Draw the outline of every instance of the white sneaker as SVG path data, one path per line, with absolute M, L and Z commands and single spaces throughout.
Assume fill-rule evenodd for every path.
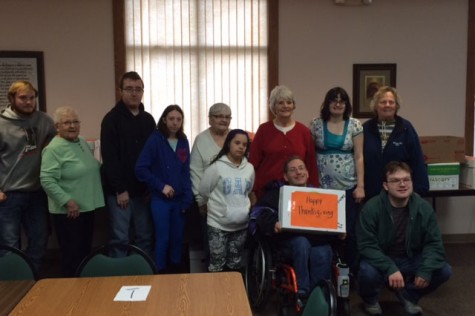
M 375 316 L 382 315 L 382 310 L 380 306 L 379 302 L 374 303 L 376 304 L 372 304 L 364 303 L 364 309 L 366 313 L 372 316 Z

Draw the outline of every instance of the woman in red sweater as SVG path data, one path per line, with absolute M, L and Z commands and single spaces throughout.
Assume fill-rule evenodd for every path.
M 271 92 L 269 99 L 269 104 L 270 110 L 275 116 L 273 120 L 260 125 L 251 144 L 250 157 L 250 161 L 254 167 L 256 176 L 253 190 L 257 198 L 261 197 L 269 185 L 274 181 L 284 181 L 282 172 L 285 162 L 289 157 L 297 155 L 303 158 L 307 167 L 309 174 L 308 185 L 318 187 L 318 181 L 316 155 L 314 144 L 311 134 L 308 128 L 301 123 L 294 120 L 292 115 L 296 107 L 293 93 L 287 86 L 276 86 Z

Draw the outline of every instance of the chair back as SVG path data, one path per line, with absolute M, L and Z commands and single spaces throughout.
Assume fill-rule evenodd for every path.
M 324 316 L 337 316 L 337 307 L 336 302 L 337 298 L 335 289 L 333 285 L 330 281 L 326 280 L 321 280 L 317 285 L 312 292 L 306 303 L 303 311 L 302 316 L 311 316 L 315 315 Z
M 38 273 L 31 260 L 24 252 L 16 248 L 4 245 L 0 245 L 0 280 L 38 280 Z
M 129 244 L 112 243 L 100 247 L 95 250 L 84 259 L 79 266 L 75 276 L 80 277 L 92 277 L 115 276 L 138 275 L 149 275 L 157 273 L 157 269 L 152 259 L 144 251 L 137 247 Z

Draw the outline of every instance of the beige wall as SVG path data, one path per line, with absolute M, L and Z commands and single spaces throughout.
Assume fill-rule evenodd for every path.
M 100 123 L 104 114 L 115 104 L 115 97 L 112 10 L 112 0 L 107 0 L 1 0 L 0 21 L 0 50 L 21 50 L 44 51 L 46 97 L 47 113 L 52 114 L 57 107 L 68 105 L 74 107 L 78 110 L 82 122 L 81 134 L 86 137 L 99 137 Z
M 344 7 L 334 5 L 332 0 L 280 0 L 279 45 L 279 82 L 288 86 L 294 91 L 297 102 L 296 118 L 306 124 L 318 113 L 326 90 L 338 85 L 344 87 L 352 97 L 352 64 L 357 63 L 397 63 L 397 87 L 403 101 L 399 114 L 411 121 L 420 135 L 447 135 L 464 136 L 464 126 L 468 8 L 468 0 L 374 0 L 372 5 Z M 441 229 L 445 234 L 458 234 L 475 233 L 475 197 L 460 197 L 456 198 L 438 198 L 436 207 Z
M 298 103 L 297 118 L 304 122 L 308 122 L 310 117 L 317 115 L 324 95 L 328 89 L 340 84 L 352 97 L 352 65 L 356 63 L 397 63 L 397 86 L 402 98 L 401 115 L 411 121 L 421 135 L 438 135 L 443 134 L 464 136 L 464 111 L 465 97 L 468 0 L 374 0 L 371 6 L 346 7 L 334 5 L 332 0 L 280 0 L 279 74 L 281 83 L 293 88 Z
M 357 63 L 397 63 L 397 86 L 403 99 L 401 114 L 413 123 L 421 135 L 445 134 L 463 136 L 468 0 L 374 0 L 370 7 L 347 7 L 335 6 L 332 0 L 280 0 L 279 70 L 280 82 L 294 90 L 297 100 L 296 118 L 305 123 L 317 114 L 325 92 L 333 86 L 340 85 L 352 95 L 352 64 Z M 101 119 L 115 102 L 114 95 L 112 0 L 1 0 L 0 21 L 0 50 L 41 50 L 45 55 L 46 91 L 48 112 L 52 113 L 58 106 L 69 105 L 80 110 L 83 137 L 99 137 Z M 443 198 L 438 200 L 437 210 L 442 230 L 445 234 L 475 233 L 475 197 Z

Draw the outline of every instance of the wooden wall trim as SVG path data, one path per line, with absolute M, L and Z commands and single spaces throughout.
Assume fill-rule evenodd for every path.
M 465 151 L 467 155 L 473 156 L 474 152 L 474 118 L 475 92 L 475 0 L 469 0 L 468 20 L 467 43 L 467 67 L 466 90 L 466 98 L 465 121 Z

